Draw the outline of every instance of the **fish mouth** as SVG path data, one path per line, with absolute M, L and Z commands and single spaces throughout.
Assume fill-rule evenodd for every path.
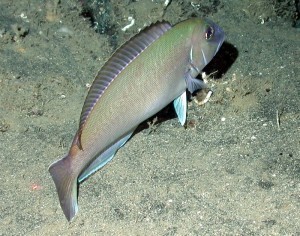
M 214 57 L 216 55 L 222 45 L 224 41 L 224 36 L 223 38 L 219 43 L 215 52 Z
M 217 47 L 215 51 L 214 56 L 215 56 L 221 47 L 223 43 L 225 40 L 225 34 L 222 28 L 218 25 L 209 19 L 206 19 L 207 22 L 214 28 L 215 32 L 214 38 L 213 41 L 214 44 L 218 46 Z
M 215 52 L 215 56 L 219 50 L 220 49 L 222 45 L 225 40 L 225 35 L 223 30 L 221 30 L 223 29 L 217 26 L 217 34 L 218 34 L 217 38 L 219 38 L 219 42 L 217 48 Z

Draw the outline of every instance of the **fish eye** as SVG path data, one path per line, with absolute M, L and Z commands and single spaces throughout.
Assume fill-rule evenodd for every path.
M 205 39 L 208 40 L 209 40 L 213 37 L 214 33 L 214 28 L 211 26 L 207 26 L 207 28 L 205 32 Z

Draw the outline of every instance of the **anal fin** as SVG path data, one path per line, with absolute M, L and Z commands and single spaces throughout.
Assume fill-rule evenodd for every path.
M 79 176 L 78 181 L 81 182 L 108 163 L 110 161 L 111 161 L 118 149 L 122 147 L 127 141 L 131 136 L 132 134 L 135 129 L 133 129 L 133 131 L 129 132 L 127 135 L 120 139 L 107 149 L 98 156 Z

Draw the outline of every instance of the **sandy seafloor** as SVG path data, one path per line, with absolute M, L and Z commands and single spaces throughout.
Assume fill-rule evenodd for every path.
M 172 1 L 165 10 L 161 1 L 113 1 L 114 18 L 110 19 L 114 24 L 109 35 L 96 33 L 80 6 L 74 1 L 22 1 L 0 0 L 0 151 L 0 235 L 261 235 L 300 235 L 300 93 L 300 31 L 286 18 L 277 16 L 273 6 L 265 1 L 223 1 L 215 8 L 204 8 L 210 1 L 193 1 L 193 7 L 189 1 Z M 48 172 L 49 165 L 67 152 L 78 125 L 80 113 L 87 91 L 87 87 L 116 46 L 126 41 L 145 25 L 161 19 L 164 12 L 163 18 L 175 23 L 193 15 L 200 16 L 205 15 L 220 25 L 226 33 L 226 41 L 207 73 L 218 70 L 220 75 L 208 79 L 208 85 L 214 92 L 209 102 L 199 107 L 193 100 L 189 103 L 187 129 L 181 127 L 171 108 L 165 109 L 158 117 L 158 123 L 139 132 L 118 152 L 113 161 L 80 185 L 79 198 L 79 212 L 71 224 L 66 220 L 60 208 L 54 184 Z M 120 29 L 128 24 L 127 16 L 135 16 L 135 24 L 125 32 Z

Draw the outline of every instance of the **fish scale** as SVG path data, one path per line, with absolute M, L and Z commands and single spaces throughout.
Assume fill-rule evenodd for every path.
M 186 96 L 186 89 L 192 92 L 203 87 L 204 83 L 195 78 L 218 51 L 224 40 L 224 34 L 220 27 L 208 20 L 193 18 L 179 23 L 172 27 L 168 22 L 159 22 L 147 28 L 121 46 L 103 66 L 94 80 L 83 106 L 78 130 L 74 138 L 69 152 L 65 157 L 51 165 L 49 170 L 57 189 L 61 207 L 67 219 L 71 220 L 78 211 L 77 198 L 77 185 L 110 161 L 120 147 L 124 145 L 139 124 L 153 115 L 174 100 L 174 107 L 181 124 L 185 124 L 187 107 Z

